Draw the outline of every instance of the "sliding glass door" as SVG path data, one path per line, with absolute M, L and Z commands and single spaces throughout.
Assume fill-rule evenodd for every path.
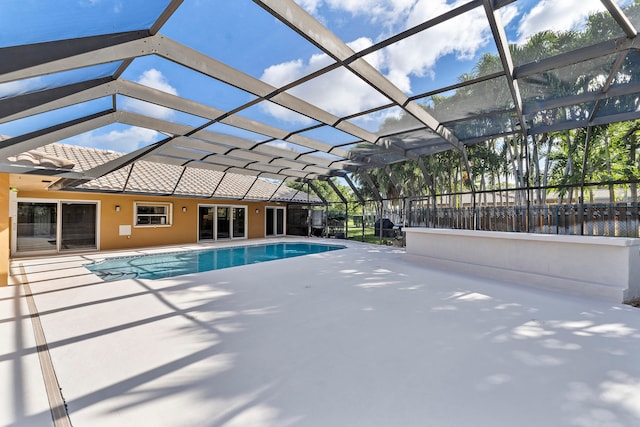
M 14 252 L 19 253 L 52 252 L 78 250 L 94 250 L 98 248 L 97 235 L 97 202 L 22 201 L 18 201 Z
M 265 213 L 266 224 L 265 225 L 265 235 L 268 237 L 281 236 L 285 235 L 285 207 L 267 207 Z
M 17 212 L 17 221 L 16 248 L 17 252 L 32 252 L 57 251 L 57 214 L 58 202 L 19 202 Z
M 233 235 L 233 238 L 242 238 L 246 237 L 245 228 L 246 208 L 242 207 L 233 207 L 232 210 Z
M 94 203 L 70 203 L 64 202 L 62 207 L 60 250 L 97 249 L 96 234 L 96 225 L 97 205 Z
M 213 240 L 236 239 L 246 238 L 247 221 L 246 206 L 200 205 L 198 209 L 199 215 L 199 224 L 198 235 L 200 241 Z
M 231 220 L 229 207 L 217 207 L 217 222 L 216 239 L 226 239 L 230 238 L 230 226 Z
M 214 240 L 214 216 L 215 214 L 214 207 L 208 206 L 199 206 L 198 210 L 199 212 L 199 240 Z

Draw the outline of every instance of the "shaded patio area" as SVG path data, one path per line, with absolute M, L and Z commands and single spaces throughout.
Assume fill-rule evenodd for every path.
M 75 427 L 141 425 L 170 426 L 406 426 L 630 426 L 640 424 L 640 313 L 637 308 L 476 278 L 414 264 L 406 260 L 402 249 L 339 241 L 349 246 L 344 250 L 153 281 L 137 279 L 103 283 L 80 265 L 105 254 L 76 255 L 12 260 L 13 279 L 29 282 L 70 421 Z M 0 426 L 53 426 L 23 285 L 0 288 L 0 395 Z

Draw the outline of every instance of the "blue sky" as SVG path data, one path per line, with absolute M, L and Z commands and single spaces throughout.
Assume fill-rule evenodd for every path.
M 250 0 L 185 0 L 160 33 L 275 86 L 280 86 L 331 63 L 328 57 Z M 471 71 L 478 58 L 487 52 L 497 53 L 482 7 L 457 18 L 366 57 L 369 62 L 407 94 L 414 95 L 455 83 L 461 74 Z M 30 0 L 4 0 L 0 5 L 0 26 L 7 30 L 0 38 L 0 46 L 136 29 L 149 25 L 166 5 L 166 1 L 149 2 L 145 0 L 72 0 L 54 2 Z M 298 0 L 297 2 L 356 51 L 363 49 L 398 32 L 440 15 L 466 1 L 434 0 Z M 122 77 L 127 79 L 224 110 L 233 108 L 252 100 L 251 95 L 204 77 L 195 72 L 154 56 L 136 59 Z M 521 43 L 537 31 L 579 29 L 590 12 L 604 10 L 600 0 L 519 0 L 499 11 L 510 43 Z M 318 105 L 339 116 L 360 112 L 389 102 L 345 70 L 339 70 L 289 91 L 294 95 Z M 152 130 L 113 125 L 62 142 L 112 149 L 126 153 L 164 137 Z M 111 101 L 107 98 L 74 108 L 0 126 L 0 134 L 16 135 L 38 129 L 68 116 L 67 120 L 102 109 Z M 315 123 L 311 120 L 272 104 L 265 104 L 243 111 L 241 115 L 285 129 L 295 129 Z M 126 98 L 118 98 L 118 105 L 123 109 L 195 126 L 203 123 L 203 119 Z M 50 86 L 63 77 L 53 76 L 0 85 L 0 97 Z M 355 121 L 359 126 L 374 130 L 385 117 L 399 114 L 396 108 Z M 214 130 L 258 140 L 260 136 L 217 126 Z M 631 0 L 618 0 L 621 7 Z M 314 138 L 322 140 L 324 135 L 314 134 Z

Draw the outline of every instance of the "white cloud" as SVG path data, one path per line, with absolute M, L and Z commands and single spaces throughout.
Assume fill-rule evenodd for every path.
M 407 93 L 411 93 L 410 80 L 411 76 L 423 77 L 428 76 L 434 77 L 433 70 L 438 59 L 450 54 L 455 55 L 457 59 L 464 60 L 472 59 L 480 49 L 486 46 L 491 40 L 491 34 L 484 11 L 481 7 L 428 29 L 412 37 L 403 40 L 389 47 L 387 51 L 388 55 L 388 77 Z M 444 13 L 458 5 L 448 3 L 444 0 L 421 0 L 414 7 L 406 23 L 407 29 Z
M 124 153 L 128 153 L 157 141 L 159 134 L 154 130 L 136 127 L 129 127 L 122 130 L 113 130 L 107 133 L 99 133 L 99 131 L 93 131 L 82 134 L 63 142 L 79 146 L 99 148 Z
M 23 93 L 27 90 L 27 86 L 21 81 L 17 81 L 15 82 L 8 82 L 0 84 L 0 99 L 7 97 L 11 97 L 19 95 Z
M 135 99 L 127 98 L 124 102 L 124 108 L 130 111 L 159 119 L 168 120 L 172 118 L 174 113 L 171 109 L 147 102 Z M 137 82 L 143 85 L 174 95 L 178 95 L 177 90 L 170 84 L 165 76 L 159 71 L 153 68 L 143 72 Z
M 393 45 L 385 50 L 383 59 L 380 52 L 376 53 L 380 58 L 373 59 L 368 55 L 366 59 L 382 72 L 405 93 L 411 93 L 411 77 L 435 77 L 433 71 L 437 61 L 444 56 L 453 55 L 460 60 L 466 60 L 474 58 L 478 51 L 493 41 L 484 8 L 479 7 Z M 337 14 L 346 12 L 354 16 L 363 16 L 371 23 L 381 23 L 387 28 L 393 28 L 394 33 L 416 26 L 465 4 L 468 0 L 298 0 L 298 2 L 309 11 L 317 14 L 323 4 Z M 503 26 L 506 25 L 517 16 L 517 6 L 511 5 L 500 9 Z M 594 3 L 600 0 L 585 0 Z M 384 33 L 377 36 L 383 38 Z
M 502 22 L 503 26 L 506 26 L 518 16 L 519 11 L 517 6 L 512 4 L 499 9 L 500 18 Z
M 177 95 L 177 90 L 172 86 L 169 83 L 165 76 L 158 70 L 153 68 L 148 70 L 144 71 L 140 78 L 138 79 L 138 83 L 153 88 L 175 95 Z
M 405 93 L 412 93 L 411 80 L 415 77 L 435 77 L 434 70 L 438 60 L 448 55 L 454 56 L 459 60 L 471 60 L 493 41 L 484 8 L 479 7 L 372 54 L 365 56 L 366 60 Z M 323 5 L 335 13 L 344 12 L 365 17 L 370 23 L 380 23 L 396 32 L 413 27 L 467 3 L 467 0 L 298 0 L 299 4 L 312 13 L 318 14 Z M 290 93 L 317 105 L 338 116 L 343 116 L 377 106 L 388 101 L 348 71 L 337 70 L 293 89 Z M 307 60 L 301 59 L 275 65 L 266 69 L 261 79 L 278 87 L 302 77 L 330 63 L 330 59 L 325 55 L 317 55 Z M 279 118 L 292 121 L 300 117 L 281 108 L 266 108 L 267 112 Z M 500 15 L 505 26 L 517 16 L 517 8 L 513 5 L 500 9 Z M 349 44 L 357 52 L 374 43 L 374 39 L 362 37 Z M 385 37 L 381 32 L 377 37 Z
M 272 141 L 266 144 L 266 145 L 285 150 L 292 151 L 300 151 L 299 146 L 296 150 L 297 147 L 292 144 L 285 141 L 278 140 L 276 141 Z
M 292 89 L 289 93 L 330 112 L 338 116 L 343 116 L 368 109 L 389 101 L 352 73 L 343 69 L 337 69 L 322 76 Z M 279 87 L 317 70 L 333 62 L 326 54 L 313 55 L 307 63 L 300 59 L 284 63 L 274 65 L 266 69 L 261 77 L 262 80 L 274 86 Z M 306 123 L 310 121 L 297 114 L 271 103 L 263 103 L 264 111 L 280 119 L 292 122 Z M 365 37 L 348 44 L 353 50 L 358 51 L 370 46 L 373 42 Z M 379 68 L 382 64 L 382 55 L 378 53 L 367 57 L 372 66 Z
M 365 16 L 369 22 L 373 23 L 382 24 L 387 27 L 395 25 L 398 21 L 402 21 L 407 12 L 411 9 L 417 0 L 312 0 L 297 0 L 295 1 L 309 13 L 315 16 L 322 22 L 326 22 L 328 19 L 319 15 L 319 10 L 322 5 L 326 5 L 330 10 L 341 12 L 347 12 L 354 16 Z
M 416 2 L 415 0 L 326 0 L 330 7 L 334 9 L 341 9 L 349 12 L 354 15 L 362 15 L 367 16 L 370 22 L 375 23 L 381 23 L 387 26 L 391 26 L 406 19 L 406 14 L 409 12 Z
M 301 75 L 301 70 L 305 67 L 301 59 L 273 65 L 265 69 L 261 77 L 261 80 L 274 86 L 281 86 L 291 82 Z
M 322 2 L 322 0 L 296 0 L 296 3 L 301 7 L 307 11 L 308 13 L 313 15 L 316 14 L 318 9 Z
M 600 0 L 542 0 L 521 18 L 519 25 L 518 34 L 518 43 L 525 43 L 532 35 L 543 30 L 564 31 L 581 28 L 586 22 L 586 18 L 592 13 L 605 10 Z
M 38 88 L 41 84 L 41 77 L 36 77 L 22 80 L 8 82 L 0 84 L 0 99 L 5 98 L 21 95 L 31 91 Z

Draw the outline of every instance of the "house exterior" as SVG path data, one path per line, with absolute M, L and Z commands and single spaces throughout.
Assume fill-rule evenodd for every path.
M 118 158 L 121 154 L 105 150 L 54 143 L 8 159 L 12 166 L 29 168 L 30 173 L 0 173 L 2 192 L 1 210 L 8 213 L 6 223 L 0 222 L 2 258 L 63 253 L 78 251 L 129 249 L 152 246 L 189 244 L 222 240 L 247 239 L 282 236 L 287 233 L 287 208 L 292 205 L 312 205 L 322 202 L 317 197 L 281 184 L 252 176 L 141 161 L 75 187 L 72 191 L 62 190 L 64 183 L 48 172 L 64 169 L 79 172 L 86 171 Z M 0 284 L 7 284 L 8 262 L 0 270 Z

